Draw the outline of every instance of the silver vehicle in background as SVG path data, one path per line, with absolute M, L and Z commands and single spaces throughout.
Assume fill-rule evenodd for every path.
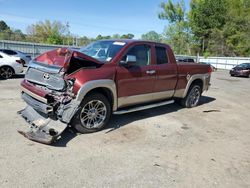
M 0 53 L 0 78 L 2 79 L 6 79 L 10 78 L 14 75 L 17 74 L 21 74 L 24 70 L 22 62 L 20 58 L 18 57 L 14 57 L 1 52 Z
M 29 61 L 32 59 L 30 55 L 27 54 L 16 50 L 4 49 L 0 49 L 0 53 L 1 52 L 10 56 L 12 56 L 19 57 L 21 61 L 24 66 L 28 66 Z

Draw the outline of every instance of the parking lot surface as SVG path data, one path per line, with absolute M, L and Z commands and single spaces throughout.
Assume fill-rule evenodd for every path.
M 22 76 L 7 80 L 0 80 L 0 170 L 0 187 L 204 187 L 250 187 L 250 79 L 230 77 L 227 71 L 220 70 L 213 73 L 210 90 L 204 93 L 199 106 L 191 109 L 186 109 L 174 104 L 124 115 L 114 116 L 108 127 L 102 131 L 92 134 L 79 135 L 70 129 L 65 131 L 60 140 L 51 146 L 35 143 L 18 134 L 17 130 L 29 126 L 16 112 L 26 106 L 21 99 L 19 86 Z

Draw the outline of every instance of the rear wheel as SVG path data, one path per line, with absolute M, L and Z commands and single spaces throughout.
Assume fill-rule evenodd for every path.
M 189 89 L 188 93 L 187 93 L 186 97 L 181 100 L 181 105 L 185 107 L 190 108 L 197 106 L 199 102 L 201 94 L 201 89 L 200 85 L 196 84 L 193 84 Z
M 14 71 L 12 67 L 6 66 L 2 66 L 4 67 L 0 67 L 0 76 L 1 78 L 6 79 L 10 78 L 14 75 Z
M 92 93 L 85 97 L 85 98 L 81 104 L 79 110 L 74 117 L 71 123 L 72 125 L 78 132 L 83 133 L 90 133 L 95 132 L 100 130 L 107 125 L 111 115 L 111 107 L 110 103 L 107 98 L 103 95 L 99 93 Z

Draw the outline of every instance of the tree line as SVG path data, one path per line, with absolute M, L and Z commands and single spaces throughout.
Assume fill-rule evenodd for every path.
M 250 0 L 191 0 L 189 9 L 187 10 L 184 3 L 184 0 L 164 0 L 159 6 L 159 11 L 158 18 L 162 20 L 166 20 L 166 26 L 163 32 L 160 34 L 154 31 L 150 31 L 142 35 L 141 39 L 166 43 L 170 44 L 176 54 L 195 55 L 198 53 L 205 56 L 250 56 Z M 105 36 L 99 35 L 94 38 L 90 38 L 86 36 L 79 37 L 70 33 L 69 27 L 69 23 L 64 24 L 58 21 L 51 21 L 47 20 L 29 25 L 25 34 L 20 30 L 11 28 L 2 20 L 0 23 L 0 39 L 33 42 L 53 44 L 59 44 L 81 46 L 86 45 L 95 40 L 108 39 L 130 39 L 134 38 L 134 35 L 130 33 L 126 34 L 116 34 Z
M 112 39 L 116 38 L 125 39 L 130 39 L 134 38 L 134 35 L 130 33 L 119 35 L 121 34 L 107 35 L 108 36 L 99 35 L 94 38 L 90 38 L 86 36 L 82 36 L 80 37 L 70 33 L 69 26 L 68 24 L 63 24 L 62 22 L 58 21 L 52 21 L 54 22 L 47 20 L 38 22 L 34 24 L 29 25 L 26 30 L 26 34 L 24 34 L 21 30 L 17 29 L 13 29 L 8 26 L 5 21 L 1 20 L 0 23 L 0 40 L 9 40 L 29 42 L 43 43 L 61 45 L 68 45 L 83 46 L 88 44 L 93 41 L 105 39 Z
M 250 0 L 191 0 L 190 4 L 190 8 L 187 12 L 183 0 L 178 1 L 174 4 L 172 0 L 169 0 L 160 4 L 161 12 L 158 14 L 160 19 L 166 20 L 170 23 L 163 33 L 163 41 L 169 43 L 174 49 L 175 53 L 180 54 L 194 54 L 198 53 L 205 56 L 250 56 Z

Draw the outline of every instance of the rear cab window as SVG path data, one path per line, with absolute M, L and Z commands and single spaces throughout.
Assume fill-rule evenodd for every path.
M 157 46 L 155 47 L 156 55 L 156 63 L 159 64 L 167 64 L 168 62 L 168 57 L 166 48 L 161 46 Z

